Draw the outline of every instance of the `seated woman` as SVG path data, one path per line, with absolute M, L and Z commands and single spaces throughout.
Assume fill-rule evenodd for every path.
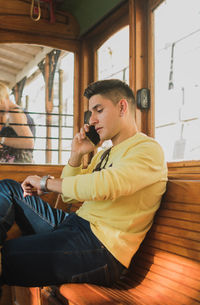
M 34 130 L 30 131 L 33 126 L 28 125 L 33 122 L 31 122 L 31 117 L 26 113 L 20 107 L 14 103 L 9 99 L 9 91 L 7 86 L 0 82 L 0 162 L 17 163 L 33 163 L 34 134 Z

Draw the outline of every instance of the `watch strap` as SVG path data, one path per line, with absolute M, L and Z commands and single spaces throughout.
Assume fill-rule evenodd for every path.
M 43 176 L 40 181 L 40 189 L 44 192 L 48 192 L 47 185 L 47 181 L 48 179 L 52 179 L 55 178 L 49 175 L 45 175 L 47 176 Z

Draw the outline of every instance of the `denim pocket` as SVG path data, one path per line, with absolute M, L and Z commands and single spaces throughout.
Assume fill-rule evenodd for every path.
M 72 278 L 71 282 L 74 283 L 90 283 L 98 285 L 109 286 L 110 282 L 110 278 L 107 264 L 105 265 L 90 271 L 78 274 L 72 276 Z

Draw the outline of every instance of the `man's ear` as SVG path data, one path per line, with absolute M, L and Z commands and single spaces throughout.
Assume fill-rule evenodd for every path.
M 127 111 L 128 107 L 128 103 L 126 99 L 121 99 L 119 102 L 119 112 L 120 116 L 124 116 L 124 115 Z

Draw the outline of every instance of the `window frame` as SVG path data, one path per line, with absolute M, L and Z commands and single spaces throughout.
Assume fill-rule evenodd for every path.
M 84 88 L 91 82 L 97 80 L 97 49 L 110 37 L 125 26 L 129 25 L 129 84 L 136 96 L 136 91 L 147 86 L 147 68 L 148 70 L 147 64 L 148 60 L 147 53 L 148 50 L 147 45 L 147 31 L 148 27 L 147 16 L 148 1 L 144 0 L 130 0 L 123 3 L 114 11 L 113 11 L 88 33 L 82 37 L 81 67 L 81 71 L 85 71 L 81 75 L 81 81 L 80 90 L 81 94 L 80 99 L 80 105 L 81 121 L 83 124 L 83 112 L 88 109 L 88 101 L 83 96 Z M 149 134 L 147 121 L 148 113 L 137 109 L 136 112 L 136 121 L 139 131 Z M 111 23 L 113 27 L 109 27 Z
M 17 43 L 34 44 L 48 46 L 52 48 L 68 51 L 74 53 L 74 123 L 73 134 L 76 134 L 80 128 L 79 97 L 79 85 L 80 63 L 80 52 L 79 29 L 79 25 L 76 19 L 70 13 L 66 12 L 57 11 L 56 14 L 57 19 L 56 26 L 53 26 L 43 18 L 36 24 L 30 18 L 30 4 L 22 0 L 20 1 L 16 1 L 15 5 L 7 5 L 3 6 L 1 12 L 5 22 L 0 25 L 1 34 L 0 39 L 0 43 Z M 17 24 L 13 31 L 13 22 Z M 50 162 L 44 165 L 51 166 Z M 14 163 L 9 166 L 14 166 L 17 164 Z M 22 164 L 27 166 L 27 163 Z M 0 163 L 1 165 L 5 163 Z

